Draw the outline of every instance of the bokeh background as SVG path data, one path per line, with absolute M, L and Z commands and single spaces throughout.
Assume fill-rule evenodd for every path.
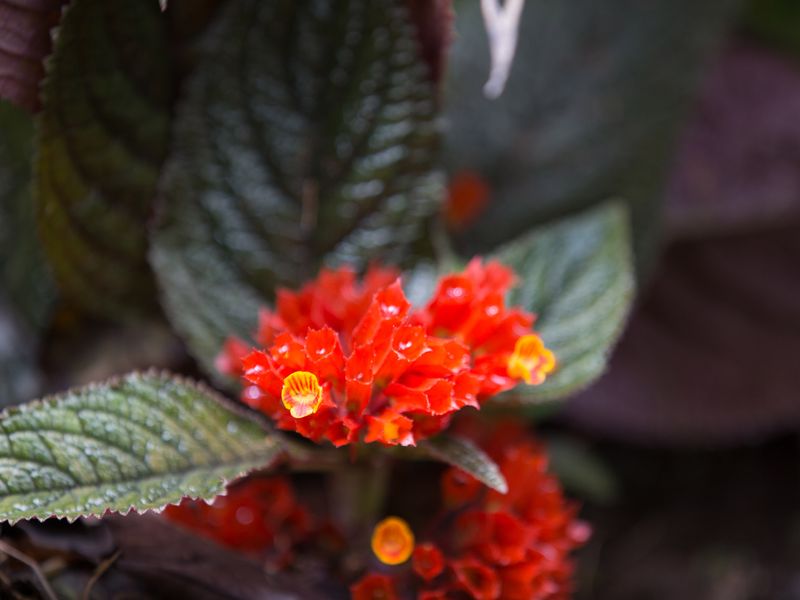
M 460 12 L 451 75 L 454 98 L 449 110 L 456 127 L 447 150 L 454 169 L 472 167 L 486 178 L 490 192 L 482 217 L 461 235 L 463 245 L 480 250 L 535 223 L 611 196 L 625 199 L 632 208 L 639 293 L 629 324 L 612 356 L 609 369 L 595 384 L 568 400 L 562 414 L 542 420 L 561 479 L 584 502 L 586 518 L 595 525 L 595 537 L 582 554 L 578 599 L 800 599 L 800 526 L 798 507 L 798 426 L 800 422 L 800 124 L 800 3 L 789 1 L 587 2 L 529 2 L 523 17 L 518 53 L 505 96 L 494 102 L 472 93 L 487 65 L 476 58 L 477 20 Z

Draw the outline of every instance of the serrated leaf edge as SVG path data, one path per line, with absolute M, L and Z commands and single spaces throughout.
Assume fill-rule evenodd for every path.
M 24 413 L 34 409 L 50 407 L 62 397 L 71 394 L 88 391 L 118 384 L 130 378 L 145 377 L 155 377 L 183 385 L 205 395 L 228 410 L 259 425 L 265 432 L 265 443 L 282 448 L 283 444 L 280 436 L 276 435 L 266 436 L 272 433 L 259 415 L 243 406 L 233 402 L 203 382 L 178 375 L 162 369 L 150 368 L 113 376 L 105 380 L 80 386 L 73 386 L 59 392 L 15 406 L 8 407 L 0 411 L 0 420 L 10 415 Z M 248 468 L 229 478 L 221 477 L 219 481 L 221 491 L 212 497 L 205 497 L 201 495 L 185 495 L 177 502 L 167 502 L 159 506 L 139 509 L 132 505 L 125 510 L 106 509 L 101 512 L 86 512 L 58 515 L 54 514 L 6 519 L 0 518 L 0 523 L 7 523 L 13 525 L 22 521 L 44 522 L 50 519 L 62 520 L 73 524 L 77 519 L 87 517 L 102 517 L 113 514 L 123 516 L 134 514 L 159 514 L 170 505 L 178 505 L 183 499 L 198 500 L 207 500 L 226 495 L 228 486 L 254 471 L 271 465 L 280 455 L 279 449 L 270 462 L 260 467 Z

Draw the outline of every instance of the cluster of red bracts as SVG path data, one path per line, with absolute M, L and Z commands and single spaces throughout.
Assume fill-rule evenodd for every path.
M 449 525 L 413 549 L 410 567 L 393 567 L 382 573 L 368 573 L 351 587 L 352 600 L 394 600 L 413 597 L 419 600 L 456 600 L 460 598 L 473 598 L 477 600 L 564 600 L 570 596 L 573 566 L 570 557 L 571 552 L 586 541 L 589 535 L 589 527 L 576 520 L 576 508 L 565 500 L 556 479 L 547 473 L 547 460 L 541 449 L 528 440 L 519 439 L 512 443 L 489 445 L 489 450 L 497 461 L 509 485 L 509 492 L 505 495 L 489 490 L 470 476 L 456 469 L 447 470 L 442 479 L 443 514 L 439 520 Z M 383 563 L 381 546 L 373 536 L 373 551 Z M 396 532 L 392 539 L 394 549 L 398 546 Z
M 534 316 L 522 310 L 505 306 L 504 296 L 514 282 L 513 272 L 497 263 L 484 264 L 476 258 L 464 272 L 443 278 L 428 305 L 416 311 L 407 299 L 393 270 L 372 268 L 361 283 L 348 268 L 324 272 L 298 292 L 278 291 L 275 312 L 263 311 L 256 339 L 263 350 L 252 350 L 242 340 L 229 339 L 217 364 L 224 373 L 243 376 L 247 383 L 242 400 L 272 417 L 280 428 L 297 432 L 314 441 L 328 440 L 338 447 L 360 441 L 409 446 L 444 429 L 455 412 L 465 407 L 478 408 L 483 401 L 520 383 L 539 384 L 555 366 L 555 358 L 531 329 Z
M 186 498 L 178 505 L 166 506 L 163 514 L 172 521 L 224 545 L 246 553 L 262 554 L 267 551 L 273 554 L 279 566 L 290 561 L 293 547 L 308 537 L 315 529 L 310 513 L 298 502 L 288 478 L 282 477 L 256 477 L 239 482 L 228 489 L 226 495 L 218 496 L 212 503 Z
M 375 525 L 371 546 L 376 558 L 385 565 L 381 572 L 368 572 L 351 586 L 352 600 L 456 600 L 470 598 L 478 600 L 565 600 L 571 596 L 573 565 L 570 554 L 588 539 L 589 527 L 576 519 L 576 507 L 565 499 L 557 480 L 547 472 L 547 459 L 542 449 L 517 426 L 511 425 L 496 429 L 482 444 L 498 465 L 508 483 L 508 494 L 492 491 L 466 473 L 450 467 L 441 478 L 441 508 L 421 530 L 427 532 L 416 545 L 415 534 L 403 519 L 390 517 Z M 173 521 L 232 548 L 266 558 L 275 568 L 289 570 L 294 567 L 294 556 L 300 549 L 323 556 L 340 555 L 348 543 L 326 520 L 325 514 L 315 518 L 299 503 L 286 477 L 257 477 L 238 483 L 211 504 L 188 500 L 166 509 L 164 514 Z

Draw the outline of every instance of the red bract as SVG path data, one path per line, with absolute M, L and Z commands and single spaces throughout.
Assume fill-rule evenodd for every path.
M 280 477 L 249 479 L 232 487 L 226 495 L 217 497 L 211 504 L 198 500 L 185 499 L 178 505 L 168 505 L 163 514 L 170 520 L 230 547 L 246 552 L 258 552 L 277 547 L 281 551 L 287 551 L 292 544 L 306 536 L 310 528 L 310 517 L 306 510 L 299 506 L 288 481 Z
M 497 600 L 500 596 L 501 588 L 497 573 L 487 565 L 473 558 L 466 558 L 459 560 L 453 560 L 451 564 L 458 586 L 476 600 Z
M 242 341 L 228 340 L 217 363 L 225 373 L 242 375 L 250 385 L 243 393 L 243 401 L 271 416 L 280 428 L 295 431 L 317 442 L 325 439 L 338 446 L 360 441 L 409 446 L 446 428 L 454 412 L 466 407 L 478 408 L 485 399 L 522 381 L 540 383 L 555 364 L 552 355 L 531 330 L 533 316 L 519 309 L 506 309 L 503 297 L 515 279 L 512 272 L 501 265 L 473 260 L 464 272 L 444 278 L 427 307 L 414 311 L 404 294 L 395 272 L 373 267 L 360 284 L 351 270 L 323 271 L 318 278 L 298 292 L 279 290 L 275 312 L 262 311 L 257 340 L 264 349 L 245 353 Z
M 538 384 L 555 368 L 554 355 L 542 345 L 539 337 L 530 331 L 535 317 L 523 309 L 505 307 L 505 296 L 515 282 L 515 276 L 511 270 L 497 262 L 482 263 L 479 259 L 473 259 L 463 273 L 451 275 L 442 279 L 434 296 L 426 308 L 417 317 L 429 332 L 457 340 L 469 348 L 473 361 L 472 372 L 480 379 L 479 401 L 514 387 L 521 379 Z
M 444 570 L 444 558 L 442 552 L 434 545 L 430 543 L 425 543 L 417 546 L 413 553 L 413 561 L 412 563 L 414 572 L 420 577 L 426 581 L 432 580 L 439 576 Z
M 374 573 L 366 575 L 350 587 L 352 600 L 398 600 L 398 596 L 391 577 Z
M 477 480 L 473 477 L 457 469 L 448 469 L 442 478 L 441 484 L 442 496 L 445 506 L 449 508 L 455 508 L 473 501 L 477 499 L 485 490 L 484 486 Z

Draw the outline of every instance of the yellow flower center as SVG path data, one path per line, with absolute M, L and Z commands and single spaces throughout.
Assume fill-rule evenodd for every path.
M 412 554 L 414 547 L 414 536 L 409 526 L 404 520 L 397 517 L 388 517 L 377 524 L 373 532 L 371 543 L 373 552 L 382 563 L 389 565 L 396 565 L 406 562 Z
M 313 414 L 318 410 L 323 398 L 322 389 L 316 376 L 312 373 L 304 371 L 296 371 L 285 378 L 283 383 L 281 397 L 284 406 L 294 418 L 300 419 Z
M 555 367 L 556 362 L 554 354 L 544 346 L 543 342 L 537 334 L 529 334 L 520 337 L 516 342 L 514 351 L 508 361 L 507 371 L 510 377 L 522 379 L 529 385 L 536 385 L 542 383 L 546 377 Z

